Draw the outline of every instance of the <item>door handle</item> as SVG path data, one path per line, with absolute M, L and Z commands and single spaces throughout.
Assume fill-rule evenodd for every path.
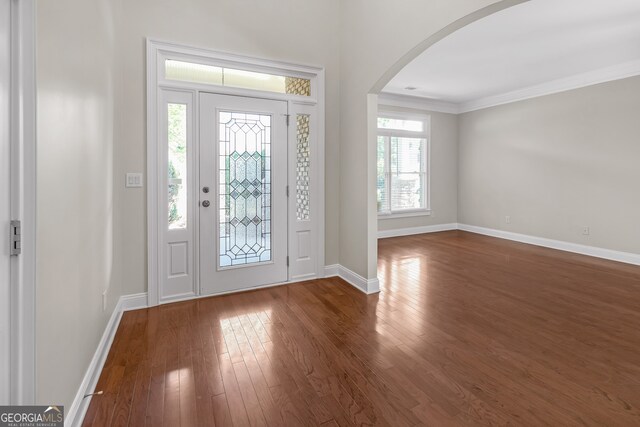
M 205 200 L 202 202 L 202 206 L 205 207 L 205 208 L 210 206 L 210 202 L 209 200 Z

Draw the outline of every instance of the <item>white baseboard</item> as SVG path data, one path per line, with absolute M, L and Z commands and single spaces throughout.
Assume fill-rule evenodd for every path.
M 386 238 L 421 234 L 445 231 L 456 230 L 458 229 L 458 223 L 449 223 L 447 224 L 440 224 L 407 228 L 388 230 L 378 231 L 378 238 Z
M 145 308 L 149 307 L 147 301 L 148 296 L 146 292 L 143 293 L 127 295 L 121 296 L 119 303 L 121 307 L 121 312 L 127 311 Z
M 85 375 L 72 404 L 65 416 L 65 427 L 80 427 L 84 418 L 92 397 L 83 398 L 85 395 L 94 392 L 122 316 L 123 312 L 147 307 L 147 293 L 138 294 L 121 296 L 117 303 L 109 320 Z
M 114 309 L 92 359 L 86 371 L 82 382 L 71 406 L 67 412 L 65 419 L 65 427 L 79 427 L 83 421 L 90 403 L 91 397 L 84 398 L 84 396 L 94 392 L 122 316 L 123 312 L 148 307 L 148 296 L 146 292 L 137 294 L 121 296 Z M 378 279 L 367 279 L 338 264 L 324 267 L 325 277 L 338 276 L 342 278 L 357 289 L 367 294 L 379 292 L 379 284 Z M 309 280 L 309 278 L 301 278 L 301 280 Z M 266 287 L 282 285 L 269 285 Z M 187 299 L 194 299 L 194 296 Z
M 173 303 L 193 300 L 212 297 L 239 293 L 282 286 L 316 279 L 317 277 L 316 273 L 312 273 L 295 277 L 286 282 L 280 282 L 263 285 L 253 286 L 244 288 L 211 293 L 204 295 L 198 295 L 194 293 L 181 294 L 163 298 L 160 300 L 159 305 L 169 304 Z M 149 307 L 145 300 L 144 308 Z M 147 298 L 147 293 L 143 294 L 139 294 Z
M 366 294 L 373 294 L 380 291 L 379 285 L 379 281 L 377 278 L 371 279 L 366 279 L 358 274 L 343 266 L 338 264 L 325 266 L 325 277 L 331 277 L 338 276 L 350 284 L 357 289 Z
M 585 255 L 600 258 L 636 265 L 640 265 L 640 255 L 632 253 L 618 251 L 568 242 L 539 237 L 521 234 L 505 231 L 463 224 L 458 224 L 458 229 L 465 231 L 529 244 Z
M 636 265 L 640 265 L 640 255 L 550 239 L 464 224 L 445 224 L 433 226 L 409 228 L 380 233 L 379 237 L 401 236 L 451 230 L 457 229 L 478 234 L 570 252 Z M 65 427 L 77 427 L 81 425 L 89 405 L 91 397 L 84 399 L 84 395 L 94 392 L 98 380 L 115 335 L 123 312 L 147 307 L 147 293 L 121 296 L 115 307 L 74 400 L 66 415 Z M 380 291 L 378 278 L 367 279 L 339 264 L 333 264 L 324 267 L 325 277 L 331 277 L 338 276 L 365 294 L 372 294 Z
M 339 264 L 332 264 L 334 265 L 329 265 L 325 266 L 324 273 L 325 271 L 325 277 L 332 277 L 339 276 L 339 272 L 340 266 Z
M 640 265 L 640 254 L 629 253 L 591 246 L 562 241 L 500 230 L 458 223 L 445 224 L 381 231 L 378 232 L 378 238 L 385 238 L 429 233 L 452 230 L 459 230 L 535 245 L 589 256 L 636 265 Z M 342 275 L 334 272 L 332 275 Z

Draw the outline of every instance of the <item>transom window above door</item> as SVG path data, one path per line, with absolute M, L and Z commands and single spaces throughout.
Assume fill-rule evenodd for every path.
M 396 112 L 380 112 L 377 123 L 378 130 L 377 143 L 377 211 L 380 219 L 403 216 L 426 215 L 430 214 L 429 193 L 429 118 L 425 116 L 404 115 Z
M 281 75 L 232 68 L 171 59 L 165 59 L 165 79 L 170 80 L 211 85 L 223 86 L 271 92 L 309 97 L 311 96 L 311 80 L 295 76 Z

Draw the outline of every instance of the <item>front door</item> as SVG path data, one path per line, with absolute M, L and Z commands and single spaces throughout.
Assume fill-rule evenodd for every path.
M 212 295 L 288 281 L 287 250 L 287 102 L 244 97 L 208 94 L 200 94 L 199 111 L 200 148 L 199 159 L 199 218 L 200 227 L 199 244 L 200 250 L 199 262 L 201 295 Z
M 9 374 L 10 352 L 10 301 L 11 297 L 10 290 L 10 240 L 9 235 L 10 219 L 10 125 L 10 51 L 11 41 L 10 0 L 0 0 L 0 405 L 9 405 L 10 372 Z

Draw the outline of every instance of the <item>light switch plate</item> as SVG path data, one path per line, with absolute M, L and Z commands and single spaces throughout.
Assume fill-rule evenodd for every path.
M 136 188 L 143 187 L 143 182 L 142 173 L 126 173 L 126 182 L 125 186 L 128 188 Z

